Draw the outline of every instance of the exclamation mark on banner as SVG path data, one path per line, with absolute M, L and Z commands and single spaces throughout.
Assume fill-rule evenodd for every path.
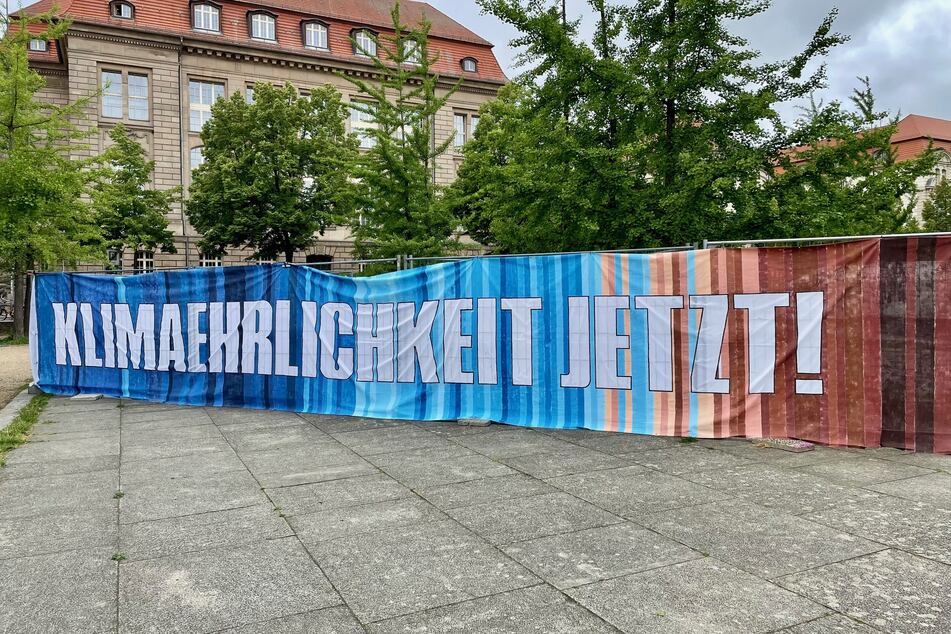
M 796 294 L 798 342 L 797 351 L 797 373 L 819 375 L 822 369 L 822 322 L 824 307 L 824 296 L 822 292 L 804 292 Z M 823 394 L 823 379 L 796 379 L 796 394 L 804 394 L 819 395 Z

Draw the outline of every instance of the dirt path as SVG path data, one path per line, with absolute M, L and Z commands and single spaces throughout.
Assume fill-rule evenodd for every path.
M 24 345 L 17 346 L 0 346 L 0 407 L 6 405 L 31 379 L 31 371 L 29 357 L 28 346 Z

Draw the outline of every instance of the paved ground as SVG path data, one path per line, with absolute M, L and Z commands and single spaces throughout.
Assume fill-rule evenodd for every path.
M 951 632 L 951 457 L 823 449 L 801 455 L 757 448 L 742 440 L 681 444 L 677 440 L 586 432 L 531 431 L 501 426 L 467 428 L 445 423 L 409 423 L 220 409 L 194 409 L 128 402 L 53 400 L 30 443 L 12 452 L 0 477 L 0 632 L 540 632 L 781 632 L 792 633 Z
M 15 346 L 0 346 L 0 408 L 7 404 L 31 379 L 31 370 L 29 360 L 28 346 L 23 345 Z

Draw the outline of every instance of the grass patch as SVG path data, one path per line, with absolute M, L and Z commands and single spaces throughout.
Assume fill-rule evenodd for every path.
M 0 346 L 19 345 L 27 345 L 29 341 L 28 337 L 23 337 L 7 336 L 9 337 L 0 338 Z
M 4 456 L 12 449 L 24 443 L 28 439 L 30 431 L 44 408 L 51 398 L 49 394 L 40 394 L 33 397 L 26 406 L 22 408 L 18 414 L 8 426 L 0 431 L 0 467 L 5 465 Z

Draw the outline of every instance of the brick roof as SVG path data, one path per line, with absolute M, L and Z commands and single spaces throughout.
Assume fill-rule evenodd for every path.
M 189 0 L 126 0 L 135 7 L 135 20 L 111 18 L 108 0 L 41 0 L 23 11 L 34 15 L 48 11 L 55 5 L 59 14 L 68 16 L 78 24 L 97 24 L 146 32 L 184 36 L 190 39 L 288 51 L 293 53 L 359 63 L 368 63 L 353 55 L 349 32 L 355 28 L 368 27 L 382 33 L 390 32 L 392 0 L 212 0 L 221 7 L 221 35 L 198 32 L 191 28 Z M 460 76 L 500 83 L 507 80 L 492 50 L 492 44 L 428 4 L 411 0 L 400 0 L 401 20 L 408 25 L 414 25 L 424 18 L 431 22 L 430 50 L 440 56 L 433 70 L 441 75 Z M 250 39 L 247 29 L 246 12 L 265 7 L 277 15 L 277 43 L 273 44 Z M 320 19 L 328 24 L 330 29 L 330 52 L 306 49 L 301 41 L 300 22 L 309 19 Z M 478 63 L 478 72 L 463 73 L 459 63 L 466 57 L 474 57 Z

